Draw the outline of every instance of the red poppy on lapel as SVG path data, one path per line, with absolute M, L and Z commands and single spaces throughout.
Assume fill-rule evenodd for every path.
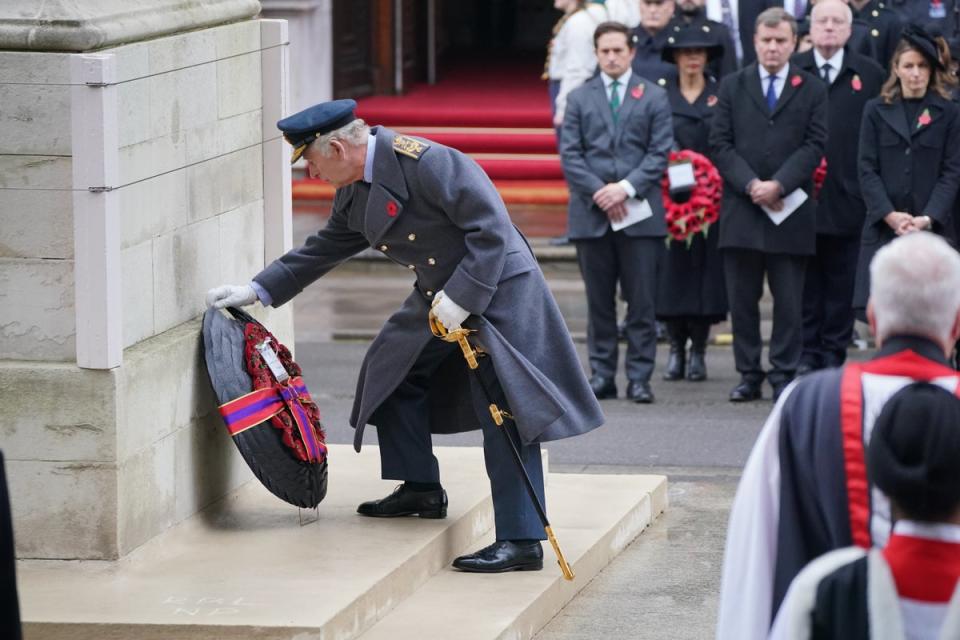
M 718 102 L 718 97 L 715 95 L 710 95 L 707 99 L 706 103 L 708 107 L 712 107 L 716 105 Z
M 925 108 L 918 118 L 917 125 L 917 129 L 919 129 L 930 124 L 932 121 L 932 117 L 930 113 L 929 108 Z
M 634 87 L 630 94 L 636 99 L 640 99 L 644 95 L 644 84 L 641 83 Z
M 386 205 L 386 212 L 388 216 L 393 217 L 397 216 L 398 209 L 397 204 L 393 201 L 389 201 Z
M 794 87 L 798 87 L 803 82 L 802 78 L 798 75 L 794 75 L 791 79 L 791 85 Z
M 854 92 L 860 92 L 862 89 L 862 83 L 861 79 L 858 75 L 854 75 L 851 81 L 851 86 Z

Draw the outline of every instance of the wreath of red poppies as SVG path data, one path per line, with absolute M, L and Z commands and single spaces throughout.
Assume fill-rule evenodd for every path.
M 668 179 L 666 174 L 662 181 L 662 197 L 665 209 L 665 219 L 668 231 L 667 243 L 672 240 L 684 242 L 689 248 L 696 233 L 701 233 L 706 237 L 710 227 L 718 221 L 722 191 L 722 182 L 719 172 L 710 160 L 703 155 L 690 150 L 672 151 L 669 156 L 669 163 L 690 162 L 693 166 L 695 184 L 687 200 L 683 202 L 676 202 L 671 198 Z
M 290 351 L 262 326 L 256 323 L 248 323 L 244 329 L 245 344 L 244 351 L 247 371 L 251 378 L 252 386 L 254 390 L 275 386 L 275 382 L 268 366 L 256 346 L 268 338 L 277 346 L 277 356 L 289 375 L 296 377 L 303 375 L 300 367 L 292 358 Z M 298 459 L 305 462 L 310 460 L 306 447 L 289 410 L 285 410 L 270 418 L 271 425 L 282 432 L 282 442 L 292 450 Z M 322 426 L 319 408 L 309 397 L 301 397 L 299 401 L 310 421 L 315 435 L 324 453 L 325 434 Z

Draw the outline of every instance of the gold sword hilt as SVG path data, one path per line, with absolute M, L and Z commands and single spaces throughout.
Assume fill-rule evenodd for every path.
M 475 331 L 461 327 L 448 332 L 447 329 L 431 310 L 428 315 L 429 326 L 433 335 L 442 339 L 448 342 L 457 342 L 461 349 L 470 369 L 478 369 L 478 363 L 477 359 L 484 353 L 479 348 L 475 349 L 467 340 L 467 336 Z

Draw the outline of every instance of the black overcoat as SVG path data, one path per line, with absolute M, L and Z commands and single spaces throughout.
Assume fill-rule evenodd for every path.
M 811 198 L 779 225 L 775 225 L 758 205 L 754 205 L 746 190 L 748 184 L 754 179 L 779 181 L 786 195 L 801 187 L 810 195 L 813 190 L 813 174 L 823 155 L 827 136 L 826 89 L 822 80 L 791 65 L 782 93 L 772 113 L 768 109 L 763 92 L 757 64 L 751 64 L 739 72 L 726 77 L 721 83 L 718 103 L 711 127 L 710 140 L 711 155 L 725 182 L 719 226 L 719 245 L 721 249 L 729 248 L 795 255 L 809 255 L 815 252 L 815 201 Z
M 929 90 L 919 109 L 917 122 L 907 123 L 903 102 L 898 100 L 886 105 L 879 97 L 868 102 L 863 116 L 859 152 L 859 179 L 867 210 L 861 237 L 861 249 L 858 264 L 854 308 L 865 309 L 869 293 L 869 264 L 878 249 L 896 237 L 883 218 L 892 211 L 931 216 L 934 232 L 953 241 L 954 227 L 953 215 L 955 198 L 960 184 L 960 111 L 957 105 Z M 929 125 L 918 122 L 927 109 L 930 116 Z
M 867 102 L 878 95 L 886 74 L 875 61 L 846 49 L 841 68 L 828 88 L 828 109 L 829 133 L 826 146 L 827 174 L 818 198 L 816 216 L 816 231 L 820 234 L 836 236 L 859 237 L 862 230 L 866 208 L 861 195 L 858 176 L 858 147 L 862 113 Z M 819 73 L 812 50 L 794 57 L 793 63 L 812 74 Z
M 656 311 L 658 317 L 699 316 L 714 321 L 722 320 L 728 312 L 722 262 L 718 247 L 718 228 L 712 228 L 705 239 L 702 234 L 696 234 L 688 248 L 685 243 L 672 241 L 664 256 L 658 280 Z M 705 89 L 693 104 L 689 103 L 680 92 L 677 81 L 671 81 L 666 88 L 671 107 L 676 149 L 689 149 L 708 156 L 708 140 L 710 124 L 717 104 L 719 83 L 709 78 Z
M 858 11 L 851 5 L 856 20 L 864 24 L 866 28 L 867 41 L 864 43 L 868 48 L 864 51 L 857 47 L 857 51 L 870 55 L 884 70 L 888 70 L 895 48 L 899 42 L 904 23 L 898 15 L 887 7 L 879 0 L 873 0 Z

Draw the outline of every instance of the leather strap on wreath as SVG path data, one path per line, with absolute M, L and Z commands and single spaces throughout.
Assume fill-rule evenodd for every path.
M 306 449 L 310 462 L 324 459 L 327 450 L 316 438 L 309 418 L 300 401 L 313 402 L 302 378 L 298 376 L 288 380 L 286 384 L 277 384 L 257 390 L 219 406 L 219 410 L 232 437 L 272 418 L 287 409 L 294 420 Z

